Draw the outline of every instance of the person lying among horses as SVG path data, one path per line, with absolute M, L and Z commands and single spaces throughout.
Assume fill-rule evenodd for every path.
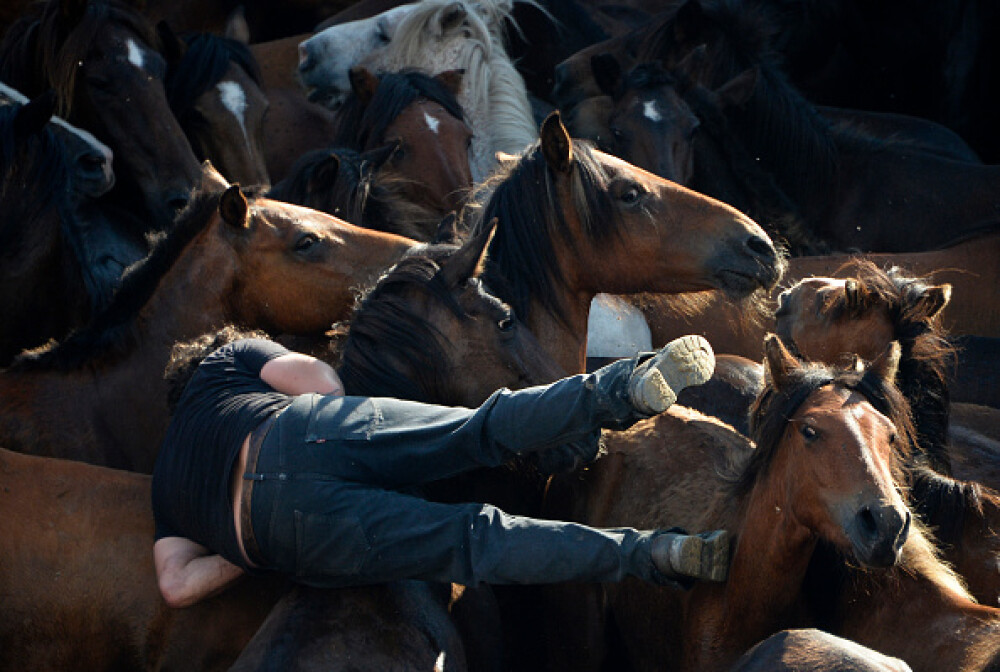
M 527 584 L 572 581 L 618 581 L 629 575 L 658 584 L 724 580 L 728 572 L 729 537 L 723 529 L 690 536 L 680 530 L 597 529 L 573 523 L 511 516 L 488 504 L 439 504 L 408 494 L 415 486 L 477 468 L 497 466 L 518 455 L 569 449 L 587 461 L 597 456 L 602 428 L 623 429 L 670 406 L 682 388 L 706 382 L 715 367 L 713 350 L 701 336 L 683 336 L 657 352 L 617 361 L 590 374 L 568 377 L 546 386 L 497 391 L 477 409 L 439 406 L 396 399 L 346 396 L 337 373 L 327 364 L 262 338 L 238 339 L 214 350 L 178 347 L 167 370 L 171 385 L 181 391 L 153 473 L 152 500 L 155 524 L 154 557 L 161 594 L 170 606 L 186 607 L 220 591 L 246 572 L 275 571 L 303 584 L 324 587 L 360 586 L 409 579 L 461 583 Z

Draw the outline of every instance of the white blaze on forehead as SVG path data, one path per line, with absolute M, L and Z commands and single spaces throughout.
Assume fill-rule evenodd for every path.
M 242 88 L 238 83 L 230 81 L 219 82 L 216 88 L 219 92 L 221 102 L 228 111 L 235 116 L 241 128 L 248 146 L 249 146 L 249 139 L 245 123 L 245 114 L 247 106 L 246 95 Z
M 145 55 L 142 47 L 137 44 L 132 38 L 126 40 L 127 54 L 129 62 L 139 69 L 145 69 Z
M 425 111 L 424 113 L 424 117 L 428 127 L 433 133 L 437 134 L 440 120 L 436 118 L 432 115 Z
M 643 113 L 646 118 L 654 122 L 658 122 L 662 120 L 662 115 L 657 108 L 656 100 L 648 100 L 643 103 Z

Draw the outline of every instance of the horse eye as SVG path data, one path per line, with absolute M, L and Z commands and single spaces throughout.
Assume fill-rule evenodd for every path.
M 811 426 L 807 425 L 800 425 L 800 432 L 807 442 L 810 442 L 814 440 L 818 437 L 818 433 L 816 429 Z
M 515 326 L 515 322 L 512 316 L 506 316 L 500 320 L 497 324 L 498 327 L 501 332 L 509 332 L 513 330 Z
M 622 192 L 619 198 L 622 202 L 628 205 L 634 204 L 640 199 L 644 192 L 644 190 L 639 184 L 632 184 Z
M 890 445 L 894 445 L 897 441 L 898 435 L 894 432 L 889 435 L 888 440 L 888 441 Z
M 319 240 L 317 236 L 313 234 L 305 234 L 295 243 L 295 252 L 304 252 L 310 250 Z
M 390 39 L 385 29 L 385 25 L 383 23 L 379 23 L 376 29 L 376 39 L 383 43 L 383 44 L 388 43 Z

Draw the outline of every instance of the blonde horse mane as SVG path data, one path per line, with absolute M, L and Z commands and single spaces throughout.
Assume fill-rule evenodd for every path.
M 496 163 L 495 152 L 519 153 L 537 138 L 537 130 L 523 80 L 503 48 L 503 21 L 508 18 L 512 7 L 511 0 L 423 0 L 400 23 L 390 43 L 370 56 L 364 64 L 384 71 L 417 68 L 433 74 L 452 69 L 464 69 L 462 90 L 457 97 L 474 135 L 470 158 L 473 179 L 478 182 L 490 172 Z M 466 11 L 465 19 L 441 32 L 442 19 L 459 6 Z

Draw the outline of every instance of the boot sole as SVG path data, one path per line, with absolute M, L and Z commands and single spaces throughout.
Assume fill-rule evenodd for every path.
M 645 372 L 635 387 L 635 395 L 650 412 L 659 413 L 667 409 L 676 401 L 677 395 L 684 388 L 705 383 L 711 378 L 715 367 L 715 358 L 711 347 L 707 340 L 698 335 L 688 335 L 677 339 L 668 344 L 651 360 L 649 369 Z
M 686 576 L 707 581 L 722 582 L 727 578 L 729 562 L 729 536 L 726 530 L 718 530 L 710 534 L 690 536 L 679 539 L 672 544 L 670 550 L 670 562 L 675 571 Z

